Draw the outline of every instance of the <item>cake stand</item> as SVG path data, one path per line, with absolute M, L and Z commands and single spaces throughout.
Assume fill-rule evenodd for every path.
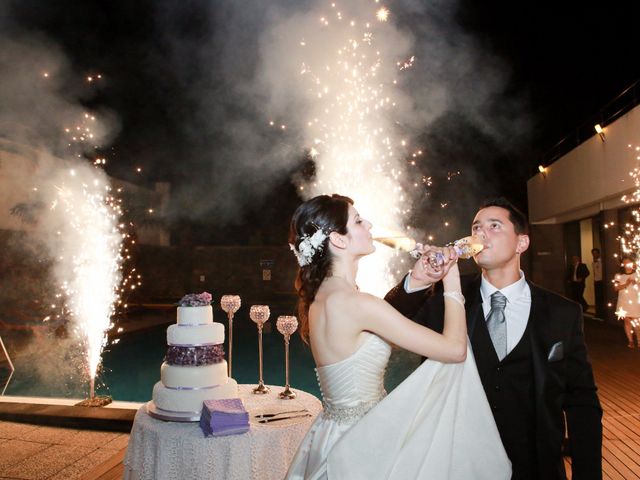
M 200 412 L 180 412 L 164 410 L 156 406 L 152 399 L 146 405 L 146 411 L 150 416 L 163 421 L 180 422 L 199 422 L 201 414 Z

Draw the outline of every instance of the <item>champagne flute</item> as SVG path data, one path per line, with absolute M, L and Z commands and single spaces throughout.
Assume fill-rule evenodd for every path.
M 474 236 L 468 236 L 447 244 L 446 246 L 454 248 L 459 258 L 466 259 L 473 257 L 481 251 L 484 247 L 482 241 L 478 238 Z M 374 240 L 387 246 L 410 253 L 411 256 L 417 259 L 423 255 L 416 249 L 417 243 L 412 238 L 400 235 L 384 237 L 374 237 Z M 444 263 L 444 255 L 440 252 L 428 252 L 427 259 L 432 267 L 436 268 Z
M 481 240 L 474 236 L 469 236 L 454 241 L 446 245 L 448 247 L 452 247 L 458 256 L 458 258 L 465 259 L 471 258 L 483 250 L 484 246 Z M 432 268 L 437 268 L 445 262 L 444 255 L 440 252 L 430 252 L 427 253 L 427 260 Z M 411 253 L 414 258 L 419 258 L 421 254 L 415 250 Z

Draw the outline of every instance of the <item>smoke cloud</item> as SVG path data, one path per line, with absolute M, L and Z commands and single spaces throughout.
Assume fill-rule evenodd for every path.
M 343 30 L 332 28 L 337 25 L 336 12 L 362 26 L 381 5 L 371 1 L 341 2 L 320 1 L 282 2 L 226 2 L 211 7 L 197 2 L 195 7 L 165 1 L 157 12 L 167 63 L 184 91 L 190 113 L 183 115 L 181 128 L 191 152 L 185 162 L 208 174 L 195 176 L 174 191 L 173 215 L 212 216 L 222 223 L 241 221 L 245 212 L 255 208 L 274 188 L 302 169 L 315 138 L 307 123 L 321 114 L 325 103 L 310 98 L 311 82 L 301 74 L 302 64 L 320 66 L 335 62 L 336 51 L 345 40 Z M 416 211 L 409 223 L 428 231 L 441 227 L 443 216 L 455 217 L 474 209 L 479 199 L 496 194 L 499 182 L 495 174 L 510 153 L 524 142 L 529 131 L 529 119 L 524 114 L 525 100 L 504 94 L 511 73 L 500 60 L 457 24 L 457 2 L 400 0 L 390 5 L 389 20 L 375 24 L 374 41 L 382 62 L 376 82 L 388 88 L 396 105 L 375 120 L 394 142 L 406 139 L 407 148 L 394 144 L 394 161 L 406 194 L 405 203 L 414 205 Z M 320 147 L 317 166 L 335 174 L 335 164 Z M 412 67 L 399 73 L 395 64 L 416 56 Z M 416 150 L 423 150 L 417 166 L 407 166 L 407 160 Z M 336 77 L 328 79 L 329 96 L 336 93 Z M 192 32 L 184 30 L 197 14 L 201 15 Z M 330 26 L 324 29 L 319 21 L 323 16 L 330 20 Z M 462 174 L 449 181 L 449 173 L 459 170 Z M 429 189 L 422 177 L 432 177 L 433 183 Z M 439 212 L 442 203 L 448 203 L 450 211 Z M 322 190 L 312 188 L 302 192 L 303 196 Z M 427 211 L 439 221 L 423 219 Z M 391 210 L 403 209 L 392 201 Z M 317 181 L 323 178 L 316 168 Z M 381 211 L 378 204 L 372 211 Z
M 86 108 L 83 104 L 89 100 L 91 92 L 84 79 L 75 72 L 61 49 L 43 34 L 22 30 L 11 24 L 0 37 L 0 77 L 3 87 L 0 92 L 0 175 L 3 180 L 0 204 L 4 208 L 0 228 L 19 231 L 21 246 L 5 234 L 8 245 L 12 245 L 12 256 L 6 259 L 10 273 L 2 289 L 2 320 L 23 329 L 29 324 L 36 333 L 66 333 L 63 339 L 41 334 L 35 337 L 40 360 L 55 356 L 59 362 L 40 361 L 34 371 L 44 383 L 64 378 L 82 377 L 97 370 L 104 332 L 109 326 L 116 289 L 120 282 L 119 261 L 121 236 L 117 226 L 119 213 L 106 199 L 111 196 L 107 175 L 89 163 L 87 157 L 93 157 L 95 149 L 109 141 L 117 129 L 116 116 L 106 111 L 99 113 Z M 79 361 L 67 362 L 80 356 L 78 352 L 84 352 L 83 371 L 78 371 Z M 22 351 L 22 358 L 31 354 L 28 348 Z M 17 319 L 23 320 L 26 325 L 16 324 Z

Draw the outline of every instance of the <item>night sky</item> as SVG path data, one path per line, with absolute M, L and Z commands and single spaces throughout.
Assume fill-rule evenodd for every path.
M 261 19 L 268 15 L 270 1 L 150 0 L 95 2 L 24 0 L 6 1 L 1 7 L 3 38 L 38 39 L 58 46 L 78 79 L 101 72 L 104 78 L 89 91 L 72 83 L 61 87 L 61 92 L 91 109 L 108 109 L 118 120 L 111 142 L 100 151 L 107 159 L 106 171 L 113 176 L 148 185 L 155 181 L 171 181 L 173 196 L 168 220 L 175 225 L 194 220 L 197 242 L 246 241 L 256 228 L 274 231 L 252 241 L 282 243 L 282 233 L 299 199 L 289 179 L 309 166 L 304 154 L 271 170 L 262 183 L 248 185 L 227 174 L 238 142 L 222 125 L 259 119 L 263 112 L 244 99 L 235 80 L 250 76 L 256 67 Z M 504 194 L 526 210 L 526 182 L 548 158 L 551 147 L 581 124 L 594 124 L 600 108 L 640 77 L 640 63 L 637 59 L 639 3 L 628 1 L 587 6 L 585 2 L 525 2 L 501 1 L 421 2 L 405 0 L 387 2 L 395 21 L 422 41 L 429 41 L 433 24 L 439 25 L 439 39 L 448 49 L 473 48 L 473 58 L 493 67 L 477 82 L 472 70 L 456 77 L 455 65 L 442 68 L 455 74 L 446 83 L 454 107 L 442 112 L 414 136 L 429 156 L 428 164 L 417 167 L 434 178 L 434 189 L 416 203 L 419 211 L 437 216 L 439 204 L 453 201 L 460 190 L 472 190 L 459 207 L 467 211 L 481 198 Z M 300 10 L 310 1 L 272 1 L 285 16 L 288 8 Z M 193 196 L 202 193 L 208 206 L 192 212 Z M 207 197 L 214 186 L 228 183 L 232 188 Z M 239 207 L 230 210 L 222 198 L 231 198 Z M 250 203 L 237 196 L 239 191 L 258 200 Z M 417 87 L 422 81 L 419 69 L 411 80 Z M 256 135 L 269 142 L 269 131 L 256 131 Z M 469 107 L 468 94 L 482 99 Z M 491 93 L 483 96 L 485 85 L 491 85 Z M 452 170 L 462 172 L 447 182 Z M 422 226 L 437 229 L 436 222 Z M 251 177 L 257 171 L 245 170 Z

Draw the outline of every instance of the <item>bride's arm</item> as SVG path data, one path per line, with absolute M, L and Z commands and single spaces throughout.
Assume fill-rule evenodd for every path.
M 431 359 L 443 362 L 460 362 L 466 360 L 467 344 L 466 317 L 464 307 L 455 296 L 461 296 L 460 279 L 457 265 L 453 265 L 443 280 L 444 292 L 458 292 L 450 296 L 445 295 L 444 329 L 442 334 L 420 325 L 406 318 L 385 301 L 377 297 L 366 294 L 359 294 L 349 301 L 350 318 L 354 318 L 361 329 L 370 331 L 403 348 Z

